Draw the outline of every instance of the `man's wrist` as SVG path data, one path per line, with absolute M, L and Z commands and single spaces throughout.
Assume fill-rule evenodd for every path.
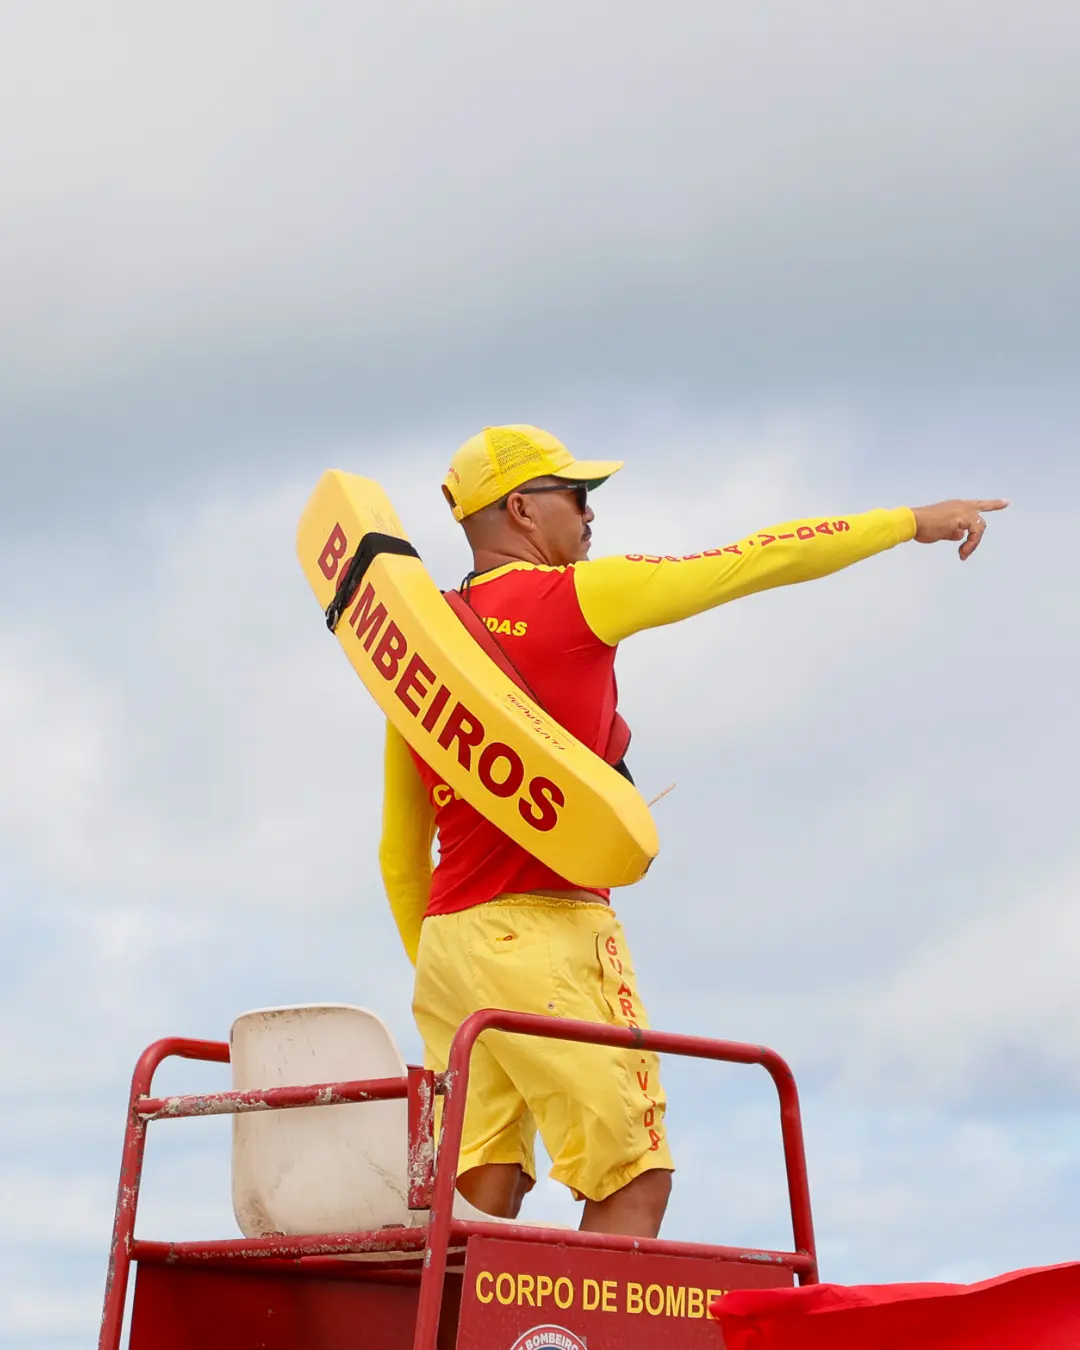
M 901 522 L 902 533 L 901 542 L 908 542 L 915 538 L 918 528 L 918 522 L 915 508 L 907 507 L 897 508 L 896 513 Z

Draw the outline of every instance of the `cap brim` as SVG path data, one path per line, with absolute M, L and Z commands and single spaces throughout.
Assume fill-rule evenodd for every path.
M 576 461 L 566 467 L 555 472 L 551 476 L 587 483 L 590 489 L 595 489 L 616 472 L 623 467 L 624 461 Z

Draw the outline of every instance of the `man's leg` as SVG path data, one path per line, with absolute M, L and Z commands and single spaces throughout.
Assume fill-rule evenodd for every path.
M 472 1205 L 488 1214 L 509 1219 L 517 1218 L 524 1197 L 532 1186 L 532 1181 L 517 1163 L 489 1163 L 472 1167 L 457 1177 L 457 1191 Z
M 672 1188 L 671 1171 L 654 1169 L 639 1174 L 620 1189 L 601 1201 L 586 1200 L 581 1222 L 580 1230 L 652 1238 L 658 1235 Z
M 525 1194 L 533 1186 L 535 1124 L 520 1094 L 483 1039 L 473 1047 L 456 1190 L 477 1209 L 497 1217 L 516 1218 Z M 413 1012 L 425 1046 L 425 1066 L 440 1071 L 446 1070 L 451 1042 L 462 1020 L 484 1004 L 474 988 L 474 963 L 470 951 L 474 911 L 466 911 L 424 920 L 418 957 Z M 439 1133 L 443 1102 L 441 1095 L 435 1102 L 436 1138 Z
M 491 1053 L 523 1098 L 538 1125 L 553 1162 L 552 1177 L 587 1199 L 581 1229 L 649 1237 L 657 1236 L 670 1193 L 673 1165 L 663 1123 L 666 1105 L 656 1055 L 636 1047 L 617 1049 L 585 1044 L 569 1045 L 500 1033 L 491 1039 Z M 489 926 L 501 925 L 510 936 L 493 932 L 492 942 L 499 954 L 485 965 L 484 972 L 493 982 L 488 1004 L 618 1026 L 648 1027 L 622 929 L 605 905 L 545 903 L 538 897 L 521 897 L 521 904 L 490 909 Z

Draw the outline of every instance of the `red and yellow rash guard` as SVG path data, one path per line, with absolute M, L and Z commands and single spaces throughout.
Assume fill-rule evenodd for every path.
M 618 699 L 613 663 L 619 641 L 643 629 L 668 624 L 757 591 L 821 577 L 914 537 L 914 515 L 907 507 L 839 518 L 799 520 L 761 531 L 737 543 L 680 558 L 638 554 L 605 557 L 558 568 L 514 562 L 476 577 L 472 584 L 471 601 L 551 716 L 582 742 L 603 753 Z M 387 894 L 407 952 L 415 963 L 421 923 L 425 915 L 455 912 L 513 892 L 580 889 L 554 873 L 455 795 L 388 724 L 385 757 L 385 789 L 380 865 Z M 432 867 L 431 845 L 437 830 L 440 861 Z

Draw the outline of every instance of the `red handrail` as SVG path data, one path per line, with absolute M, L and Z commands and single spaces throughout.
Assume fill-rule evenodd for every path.
M 801 1283 L 817 1283 L 817 1265 L 805 1154 L 797 1090 L 791 1070 L 780 1056 L 766 1047 L 665 1032 L 614 1026 L 510 1011 L 480 1010 L 466 1019 L 455 1034 L 444 1079 L 446 1099 L 440 1149 L 419 1300 L 413 1350 L 435 1350 L 449 1244 L 454 1231 L 467 1232 L 473 1225 L 454 1222 L 452 1213 L 471 1055 L 476 1040 L 487 1031 L 498 1031 L 729 1062 L 761 1065 L 770 1073 L 780 1100 L 782 1134 L 796 1253 Z M 630 1239 L 630 1246 L 641 1249 L 643 1240 Z M 657 1242 L 658 1250 L 668 1250 L 666 1244 Z
M 136 1109 L 138 1101 L 149 1093 L 156 1070 L 167 1057 L 179 1057 L 212 1062 L 230 1062 L 228 1043 L 180 1038 L 165 1038 L 150 1045 L 138 1059 L 132 1079 L 117 1199 L 108 1263 L 99 1344 L 100 1350 L 119 1350 L 131 1258 L 131 1247 L 142 1172 L 147 1123 Z
M 149 1095 L 156 1068 L 170 1055 L 212 1062 L 229 1062 L 227 1043 L 171 1038 L 155 1042 L 141 1055 L 133 1074 L 98 1350 L 119 1350 L 131 1260 L 161 1260 L 304 1257 L 316 1261 L 326 1254 L 374 1250 L 425 1250 L 413 1350 L 435 1350 L 449 1246 L 475 1236 L 496 1236 L 534 1242 L 557 1241 L 566 1246 L 657 1252 L 783 1265 L 797 1273 L 801 1283 L 817 1282 L 817 1265 L 798 1097 L 792 1073 L 783 1059 L 765 1047 L 693 1036 L 626 1028 L 498 1010 L 483 1010 L 466 1019 L 455 1035 L 446 1074 L 409 1067 L 408 1077 L 158 1098 Z M 493 1030 L 729 1062 L 762 1065 L 771 1075 L 780 1099 L 782 1133 L 795 1247 L 795 1252 L 753 1251 L 712 1245 L 453 1220 L 453 1204 L 472 1049 L 480 1035 Z M 259 1109 L 291 1109 L 405 1097 L 409 1100 L 409 1207 L 432 1209 L 426 1228 L 366 1233 L 236 1239 L 213 1242 L 164 1244 L 135 1241 L 133 1235 L 149 1121 L 237 1113 Z M 443 1161 L 433 1175 L 434 1146 L 431 1137 L 434 1093 L 446 1094 L 440 1151 Z

